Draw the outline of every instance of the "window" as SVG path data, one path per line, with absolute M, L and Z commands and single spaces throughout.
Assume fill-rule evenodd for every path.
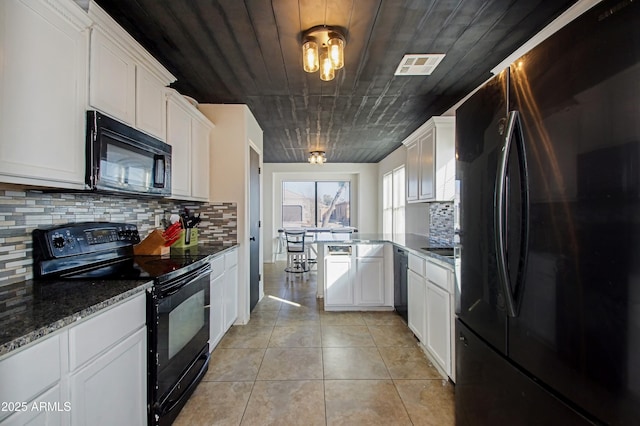
M 391 234 L 394 239 L 399 235 L 405 233 L 405 170 L 403 166 L 383 175 L 383 234 Z
M 383 234 L 392 234 L 393 230 L 393 179 L 392 172 L 389 172 L 383 175 Z
M 284 181 L 283 185 L 282 202 L 282 224 L 283 228 L 308 227 L 338 227 L 351 226 L 350 217 L 350 181 Z

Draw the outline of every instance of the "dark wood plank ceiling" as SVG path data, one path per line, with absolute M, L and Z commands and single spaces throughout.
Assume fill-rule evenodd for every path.
M 96 0 L 100 5 L 179 79 L 172 87 L 202 103 L 246 103 L 264 131 L 264 162 L 305 162 L 309 150 L 325 150 L 329 162 L 377 162 L 399 146 L 402 140 L 433 115 L 440 115 L 489 77 L 492 68 L 572 4 L 573 0 L 246 0 Z M 329 82 L 320 81 L 318 73 L 308 74 L 302 70 L 300 32 L 320 24 L 343 26 L 348 30 L 344 68 L 336 72 L 336 78 Z M 403 54 L 445 53 L 446 57 L 430 76 L 393 76 Z

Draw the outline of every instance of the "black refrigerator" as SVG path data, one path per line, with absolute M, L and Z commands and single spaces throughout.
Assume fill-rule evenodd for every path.
M 461 425 L 521 425 L 640 424 L 640 1 L 616 0 L 599 3 L 515 62 L 481 88 L 456 111 L 457 196 L 456 230 L 457 247 L 456 342 L 456 424 Z

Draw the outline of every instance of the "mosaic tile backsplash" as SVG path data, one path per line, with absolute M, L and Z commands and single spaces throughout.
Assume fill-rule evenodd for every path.
M 453 246 L 454 228 L 454 209 L 453 202 L 435 202 L 433 203 L 429 203 L 429 239 L 441 244 L 449 246 Z
M 142 238 L 156 227 L 156 216 L 168 216 L 172 213 L 181 213 L 185 207 L 195 214 L 200 213 L 201 219 L 199 226 L 199 241 L 232 245 L 237 243 L 237 203 L 194 203 L 155 199 L 139 199 L 93 194 L 69 193 L 44 193 L 40 191 L 5 188 L 0 186 L 0 300 L 3 292 L 3 287 L 32 277 L 32 248 L 31 231 L 39 226 L 49 226 L 75 222 L 98 221 L 136 223 Z

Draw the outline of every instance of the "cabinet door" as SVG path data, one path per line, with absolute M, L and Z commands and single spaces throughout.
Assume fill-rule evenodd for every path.
M 451 332 L 450 303 L 450 296 L 447 292 L 427 280 L 426 289 L 426 348 L 435 356 L 436 360 L 449 376 L 451 373 L 451 344 L 450 340 Z
M 224 311 L 224 315 L 225 331 L 229 329 L 234 323 L 237 318 L 238 306 L 238 270 L 237 265 L 234 265 L 225 272 L 224 301 L 225 308 Z
M 137 128 L 162 140 L 166 140 L 166 109 L 165 92 L 163 84 L 142 66 L 136 66 L 136 110 L 135 119 Z
M 209 343 L 210 347 L 210 351 L 213 351 L 226 330 L 225 325 L 225 317 L 224 313 L 225 307 L 224 291 L 225 283 L 225 274 L 223 274 L 211 279 L 210 288 L 210 338 Z
M 325 258 L 325 305 L 354 305 L 353 283 L 354 279 L 352 269 L 352 261 L 351 256 L 341 256 L 329 256 Z
M 419 159 L 419 200 L 428 200 L 434 198 L 435 184 L 435 175 L 434 171 L 435 163 L 435 133 L 434 129 L 429 129 L 424 135 L 419 138 L 420 152 Z
M 192 158 L 191 160 L 192 174 L 191 197 L 195 199 L 204 201 L 208 201 L 209 197 L 209 136 L 210 130 L 208 126 L 196 119 L 192 119 Z
M 189 197 L 191 193 L 191 117 L 189 111 L 184 107 L 173 99 L 169 98 L 167 102 L 167 143 L 172 146 L 172 168 L 171 172 L 172 178 L 172 196 Z
M 26 404 L 24 411 L 17 411 L 2 423 L 3 426 L 22 426 L 26 425 L 33 426 L 57 426 L 67 422 L 63 422 L 63 417 L 67 418 L 72 407 L 69 402 L 62 399 L 60 385 L 58 384 L 41 395 L 40 395 L 33 401 Z
M 356 258 L 358 299 L 356 304 L 360 305 L 383 306 L 385 301 L 384 262 L 384 258 L 376 257 L 370 258 Z
M 135 125 L 135 90 L 136 76 L 135 64 L 131 56 L 103 33 L 99 28 L 95 28 L 92 33 L 91 44 L 90 69 L 90 91 L 89 102 L 91 106 L 113 117 L 133 126 Z
M 76 189 L 84 188 L 85 151 L 84 147 L 87 74 L 88 30 L 74 25 L 44 1 L 1 0 L 0 5 L 0 181 L 4 182 Z
M 2 385 L 0 385 L 0 403 L 19 403 L 29 401 L 34 399 L 45 390 L 55 385 L 60 381 L 63 372 L 61 366 L 63 362 L 61 355 L 67 341 L 63 338 L 64 334 L 58 334 L 51 337 L 45 338 L 29 347 L 5 358 L 0 361 L 0 378 Z M 0 423 L 11 411 L 0 410 Z M 37 370 L 33 367 L 37 365 Z
M 142 328 L 112 348 L 70 377 L 71 413 L 71 425 L 147 425 L 146 412 L 147 397 L 146 376 L 147 371 L 146 346 L 146 328 Z
M 408 325 L 415 335 L 421 342 L 425 342 L 426 332 L 425 334 L 426 317 L 425 294 L 426 294 L 425 283 L 425 279 L 411 270 L 408 270 L 407 279 L 408 318 Z
M 407 157 L 406 180 L 407 201 L 414 201 L 418 200 L 419 172 L 419 147 L 418 143 L 414 143 L 414 144 L 407 146 Z

